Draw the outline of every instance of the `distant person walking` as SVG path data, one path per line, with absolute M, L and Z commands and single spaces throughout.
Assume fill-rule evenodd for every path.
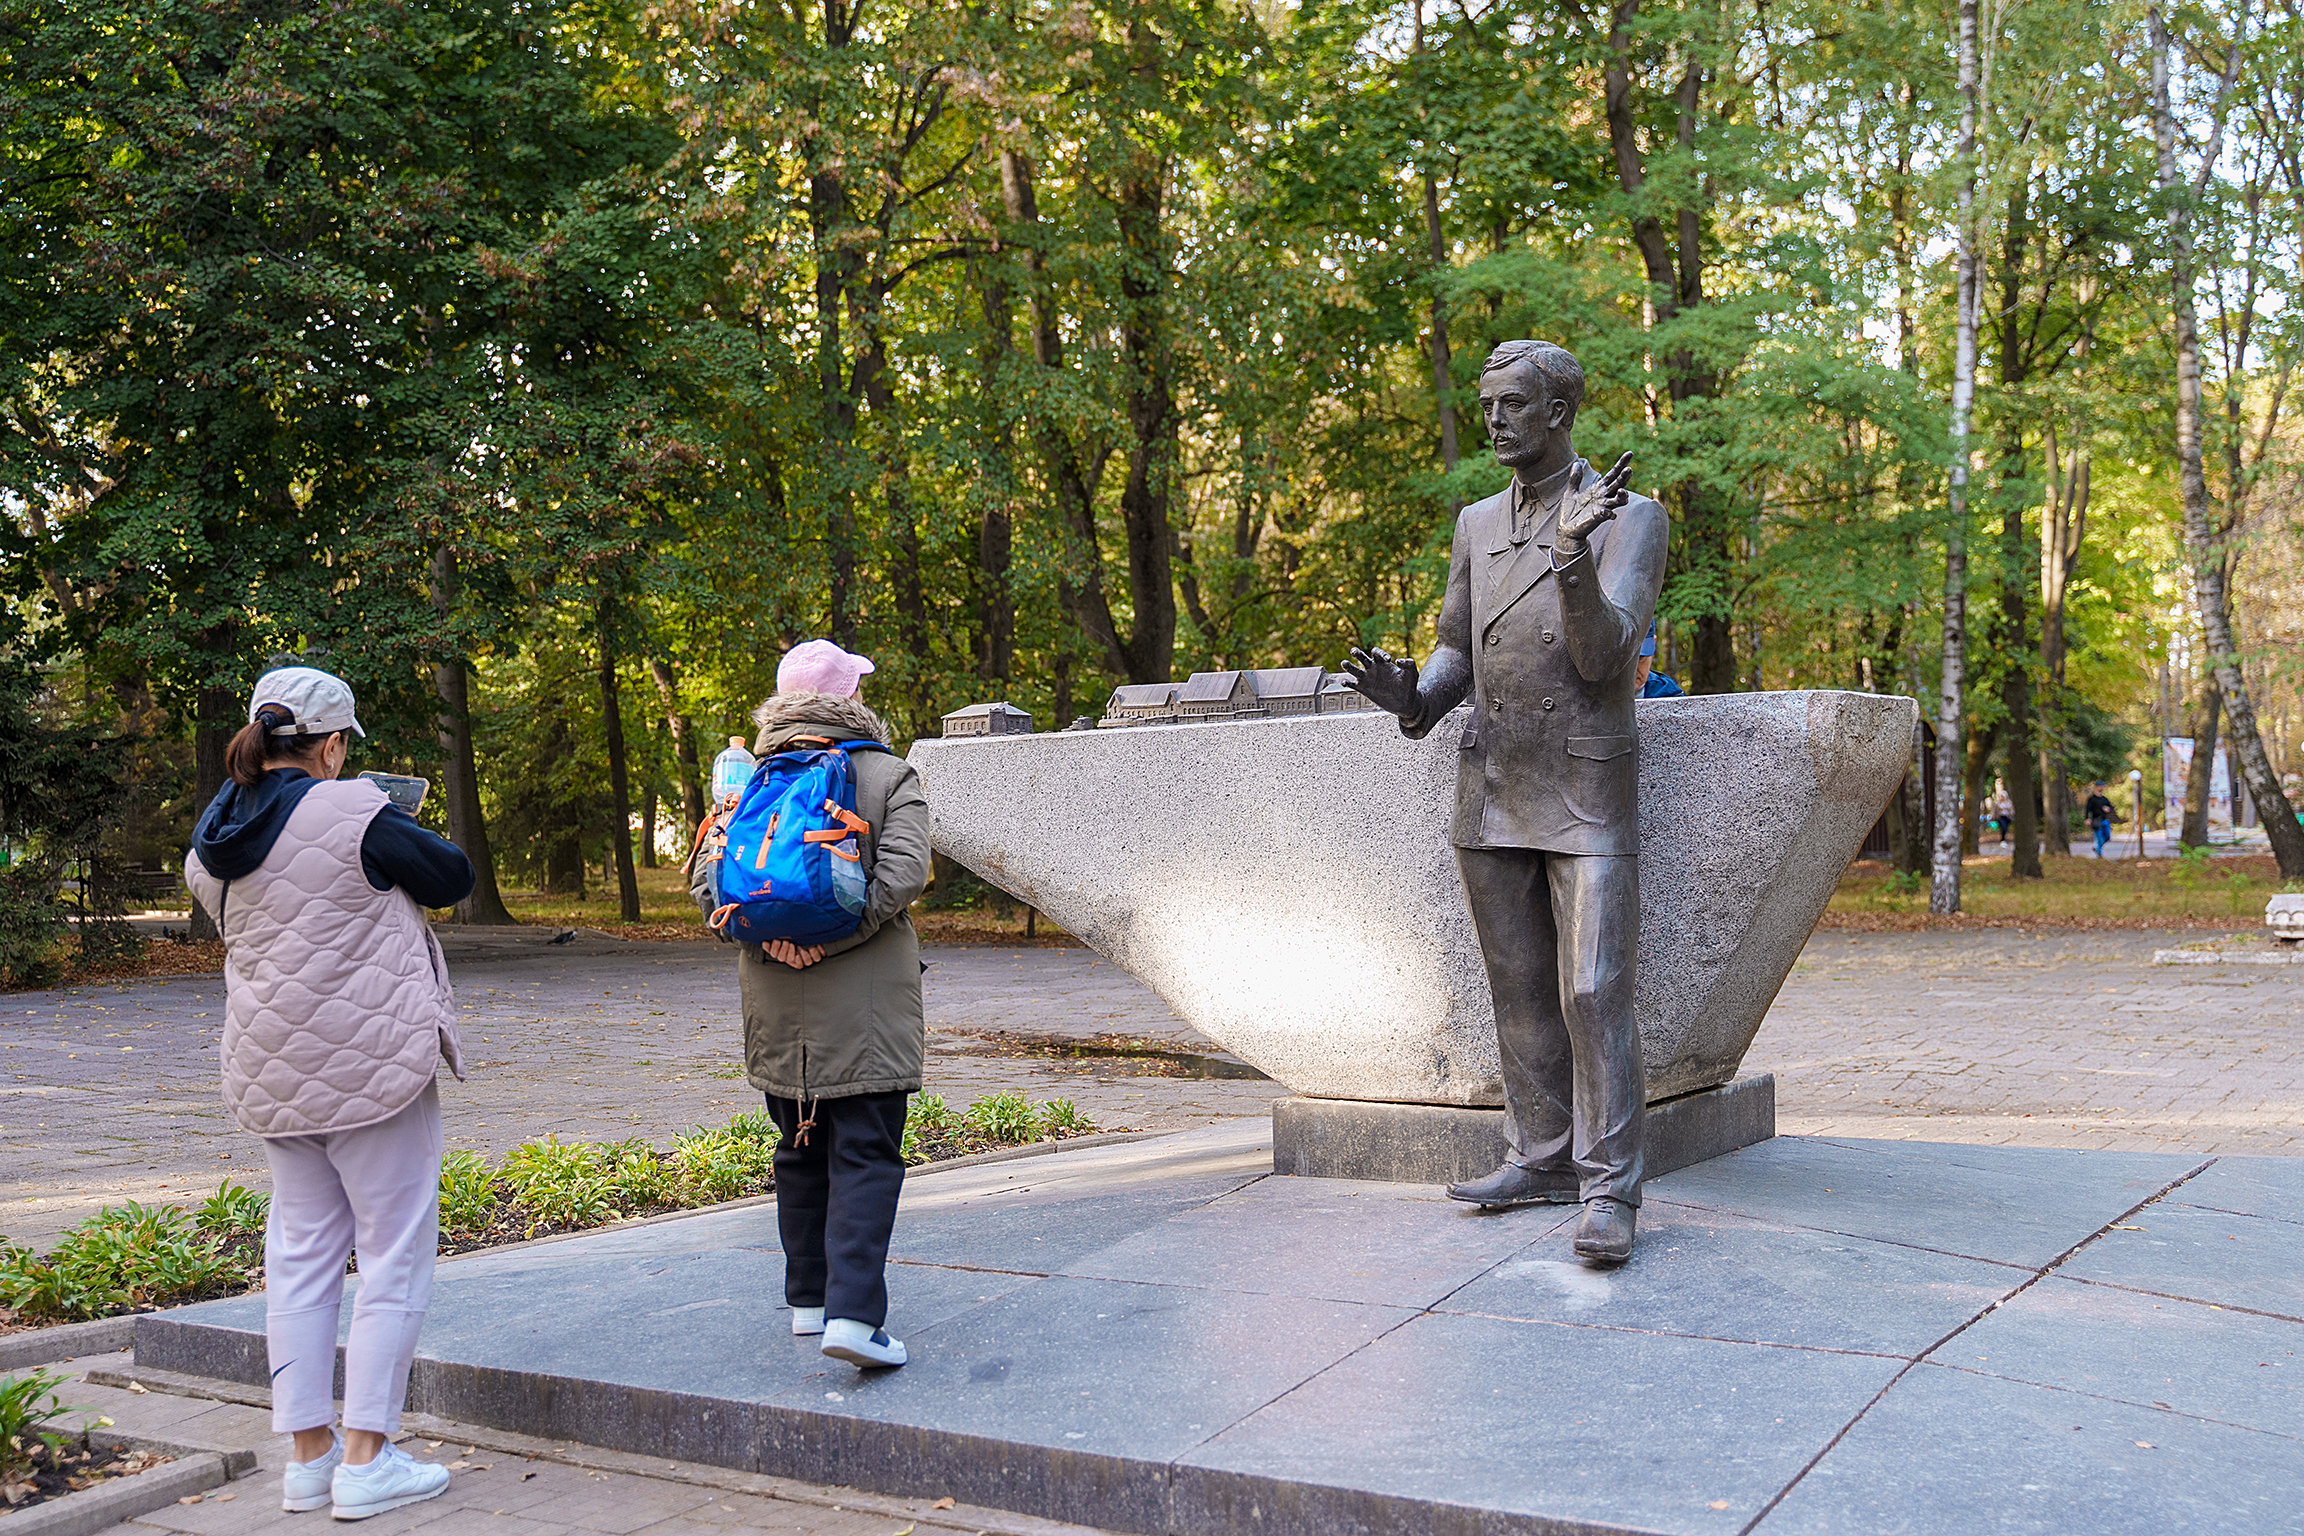
M 2125 821 L 2107 795 L 2104 781 L 2095 781 L 2084 807 L 2084 815 L 2093 832 L 2095 857 L 2103 858 L 2114 824 Z
M 224 1098 L 237 1125 L 264 1139 L 273 1184 L 264 1255 L 273 1430 L 295 1436 L 283 1483 L 284 1510 L 332 1508 L 336 1519 L 361 1519 L 438 1495 L 450 1482 L 446 1468 L 416 1462 L 394 1444 L 435 1265 L 442 1130 L 435 1076 L 440 1059 L 463 1078 L 451 988 L 424 911 L 461 901 L 475 881 L 464 853 L 396 808 L 373 781 L 338 780 L 358 725 L 351 687 L 323 670 L 290 666 L 259 679 L 247 724 L 229 743 L 228 781 L 200 817 L 184 870 L 191 893 L 215 919 L 226 948 L 227 1003 L 220 1050 Z M 345 1352 L 344 1436 L 333 1430 L 338 1319 L 347 1258 L 357 1252 L 360 1284 Z
M 1684 691 L 1673 676 L 1654 669 L 1654 658 L 1657 652 L 1656 628 L 1652 625 L 1639 651 L 1636 666 L 1636 698 L 1684 697 Z
M 902 1148 L 907 1096 L 922 1086 L 924 1015 L 918 940 L 907 911 L 926 887 L 931 869 L 929 808 L 915 771 L 889 750 L 849 751 L 865 888 L 862 921 L 848 937 L 827 944 L 745 943 L 738 962 L 748 1081 L 763 1094 L 781 1137 L 775 1156 L 776 1210 L 786 1262 L 785 1292 L 795 1336 L 823 1335 L 822 1354 L 868 1368 L 904 1365 L 904 1344 L 887 1333 L 886 1258 L 904 1175 Z M 887 725 L 861 702 L 861 682 L 874 663 L 822 639 L 795 646 L 779 664 L 776 693 L 757 708 L 756 754 L 764 765 L 779 752 L 817 750 L 846 743 L 892 744 Z M 691 889 L 709 918 L 720 906 L 715 864 L 699 847 Z

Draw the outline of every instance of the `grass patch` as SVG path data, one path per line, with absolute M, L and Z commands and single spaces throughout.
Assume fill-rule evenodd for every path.
M 595 1227 L 630 1217 L 669 1213 L 772 1192 L 777 1129 L 763 1110 L 679 1136 L 667 1150 L 637 1138 L 611 1143 L 562 1142 L 552 1135 L 517 1146 L 494 1163 L 470 1149 L 447 1153 L 440 1174 L 440 1253 L 451 1254 Z M 254 1290 L 262 1284 L 262 1243 L 269 1198 L 227 1182 L 198 1206 L 128 1204 L 106 1207 L 66 1232 L 45 1255 L 0 1241 L 0 1306 L 14 1321 L 42 1326 L 150 1310 Z M 1097 1128 L 1067 1099 L 1035 1104 L 1016 1094 L 991 1095 L 957 1112 L 937 1095 L 918 1094 L 909 1103 L 902 1155 L 912 1164 L 1094 1133 Z
M 2211 857 L 2206 850 L 2190 850 L 2184 857 L 2145 860 L 2044 855 L 2042 880 L 2013 880 L 2006 859 L 1971 858 L 1963 862 L 1962 913 L 1947 919 L 1929 914 L 1927 879 L 1893 873 L 1882 862 L 1860 861 L 1843 876 L 1820 927 L 1847 930 L 1888 930 L 1942 926 L 2040 926 L 2090 928 L 2229 928 L 2260 923 L 2266 898 L 2285 889 L 2275 862 L 2269 854 Z

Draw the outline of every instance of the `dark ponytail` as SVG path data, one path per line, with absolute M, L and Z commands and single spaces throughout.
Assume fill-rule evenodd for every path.
M 291 737 L 275 737 L 272 731 L 294 723 L 294 714 L 285 704 L 260 705 L 253 720 L 237 732 L 226 748 L 226 765 L 230 779 L 244 787 L 254 787 L 262 781 L 268 760 L 305 759 L 315 754 L 328 738 L 327 734 L 301 734 Z

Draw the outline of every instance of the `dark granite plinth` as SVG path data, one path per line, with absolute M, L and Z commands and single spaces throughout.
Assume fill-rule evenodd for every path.
M 1294 1096 L 1273 1103 L 1274 1167 L 1280 1174 L 1422 1184 L 1445 1184 L 1485 1175 L 1500 1166 L 1507 1153 L 1502 1110 Z M 1775 1136 L 1775 1082 L 1772 1074 L 1762 1073 L 1649 1105 L 1646 1136 L 1646 1176 L 1655 1178 Z
M 1111 1530 L 1177 1536 L 1549 1536 L 1600 1532 L 1966 1536 L 1974 1532 L 2304 1532 L 2304 1370 L 2295 1258 L 2304 1248 L 2304 1161 L 1775 1138 L 1653 1180 L 1632 1262 L 1605 1272 L 1574 1260 L 1571 1209 L 1463 1207 L 1423 1184 L 1273 1177 L 1268 1127 L 1261 1120 L 917 1178 L 906 1186 L 892 1255 L 890 1324 L 913 1354 L 904 1370 L 864 1375 L 790 1336 L 772 1205 L 717 1212 L 441 1264 L 411 1383 L 414 1408 L 470 1423 L 896 1495 L 943 1496 Z M 245 1296 L 137 1319 L 138 1364 L 264 1383 L 263 1300 Z

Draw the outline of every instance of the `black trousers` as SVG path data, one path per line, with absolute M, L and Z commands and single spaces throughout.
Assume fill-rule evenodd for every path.
M 1489 978 L 1501 1056 L 1511 1162 L 1552 1172 L 1575 1170 L 1584 1200 L 1606 1195 L 1639 1206 L 1644 1172 L 1645 1067 L 1634 1009 L 1635 961 L 1639 914 L 1636 859 L 1511 849 L 1457 849 L 1458 860 Z
M 774 1157 L 778 1226 L 786 1260 L 785 1300 L 793 1307 L 823 1306 L 828 1319 L 851 1319 L 877 1329 L 885 1323 L 888 1307 L 885 1264 L 905 1171 L 901 1153 L 907 1094 L 892 1092 L 811 1100 L 814 1124 L 801 1141 L 802 1103 L 768 1094 L 766 1105 L 782 1136 Z

